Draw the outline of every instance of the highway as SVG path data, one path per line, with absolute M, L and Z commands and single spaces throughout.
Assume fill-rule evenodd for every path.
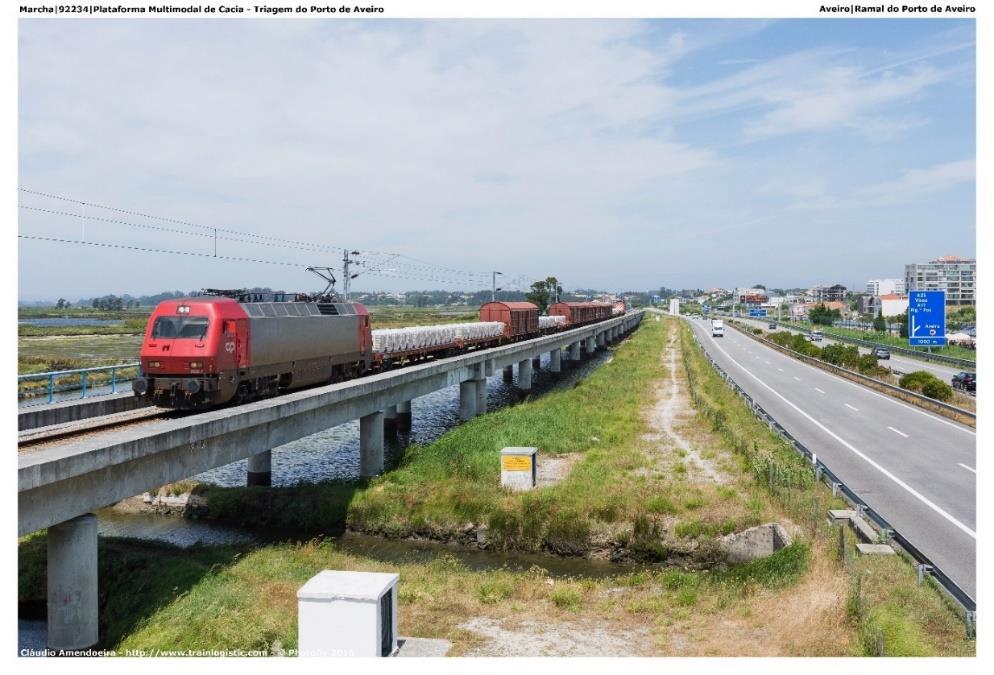
M 709 354 L 734 380 L 802 443 L 810 449 L 846 484 L 975 599 L 976 580 L 976 431 L 796 360 L 726 327 L 725 337 L 711 338 L 709 322 L 700 318 L 688 320 Z
M 940 364 L 897 354 L 892 353 L 889 360 L 879 360 L 879 365 L 890 369 L 897 374 L 903 374 L 920 370 L 924 370 L 935 375 L 947 383 L 951 383 L 952 377 L 965 369 Z M 768 330 L 769 320 L 759 320 L 744 318 L 737 318 L 741 322 Z M 778 324 L 778 330 L 785 330 L 795 333 L 807 333 L 802 331 Z M 822 346 L 837 342 L 826 336 L 818 345 Z M 863 347 L 858 347 L 861 354 L 869 354 L 871 349 Z M 974 373 L 975 367 L 967 370 Z M 848 343 L 839 343 L 848 347 Z

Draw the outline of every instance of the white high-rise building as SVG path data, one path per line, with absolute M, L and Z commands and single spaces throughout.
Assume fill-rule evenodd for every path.
M 866 293 L 872 296 L 895 295 L 906 295 L 905 283 L 905 279 L 891 278 L 885 279 L 873 279 L 868 281 L 866 285 Z
M 944 256 L 926 263 L 906 264 L 906 287 L 907 291 L 918 290 L 937 290 L 946 291 L 946 305 L 971 305 L 976 303 L 976 260 L 962 258 L 955 256 Z

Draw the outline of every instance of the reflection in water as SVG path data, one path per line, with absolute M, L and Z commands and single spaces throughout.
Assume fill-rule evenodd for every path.
M 359 474 L 358 419 L 346 424 L 331 428 L 274 449 L 272 455 L 272 485 L 281 486 L 356 478 Z M 412 431 L 395 436 L 387 434 L 385 440 L 385 458 L 388 468 L 396 462 L 406 445 L 413 443 L 425 444 L 434 441 L 459 422 L 459 388 L 457 384 L 413 400 L 412 406 Z M 600 352 L 577 366 L 569 366 L 557 375 L 548 371 L 548 354 L 543 357 L 543 368 L 533 374 L 532 396 L 570 387 L 611 358 L 610 352 Z M 199 481 L 225 486 L 243 486 L 246 479 L 246 460 L 222 466 L 194 477 Z M 500 371 L 488 380 L 488 411 L 516 402 L 520 394 L 513 383 L 504 383 Z
M 165 542 L 183 548 L 199 544 L 206 545 L 243 544 L 254 542 L 256 538 L 251 532 L 217 524 L 183 518 L 144 513 L 126 513 L 109 508 L 98 511 L 98 535 L 108 537 L 123 537 Z

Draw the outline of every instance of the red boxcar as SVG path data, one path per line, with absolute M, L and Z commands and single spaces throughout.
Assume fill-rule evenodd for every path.
M 498 321 L 505 323 L 505 338 L 515 338 L 539 333 L 539 311 L 537 306 L 528 302 L 508 302 L 496 301 L 483 304 L 480 309 L 480 321 Z
M 549 316 L 562 316 L 566 317 L 567 326 L 572 327 L 605 320 L 612 317 L 613 305 L 609 303 L 597 302 L 559 302 L 550 306 L 548 312 Z

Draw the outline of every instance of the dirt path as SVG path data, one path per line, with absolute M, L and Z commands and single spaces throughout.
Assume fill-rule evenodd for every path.
M 695 415 L 679 377 L 677 357 L 680 347 L 676 331 L 671 327 L 666 347 L 661 357 L 669 372 L 667 380 L 656 387 L 657 400 L 650 412 L 649 423 L 656 433 L 650 434 L 648 439 L 663 442 L 659 448 L 662 461 L 674 446 L 692 471 L 690 478 L 722 484 L 728 482 L 728 478 L 719 471 L 714 462 L 702 456 L 701 451 L 678 430 L 682 423 Z
M 466 652 L 463 656 L 512 657 L 525 657 L 552 656 L 556 657 L 647 656 L 654 654 L 652 630 L 647 627 L 629 628 L 611 622 L 579 618 L 574 621 L 544 622 L 508 619 L 502 621 L 483 617 L 478 617 L 459 625 L 463 629 L 480 635 L 486 641 Z

